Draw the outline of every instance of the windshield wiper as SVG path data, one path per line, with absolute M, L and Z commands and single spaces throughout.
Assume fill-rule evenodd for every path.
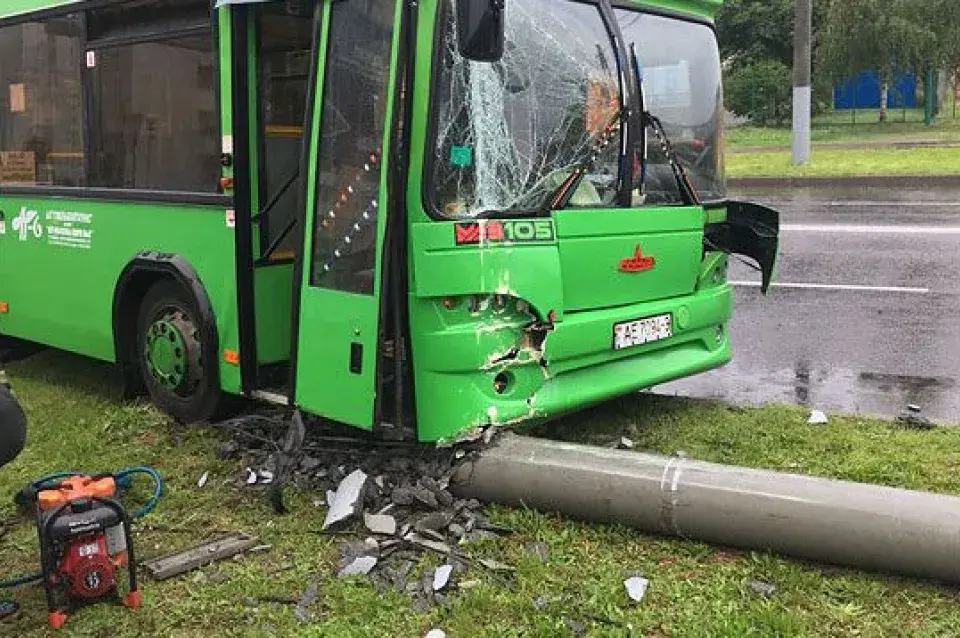
M 641 115 L 641 125 L 644 131 L 649 126 L 656 137 L 672 171 L 685 204 L 698 206 L 702 204 L 701 198 L 675 150 L 660 120 L 647 110 L 642 110 Z M 642 78 L 639 61 L 632 43 L 630 49 L 631 63 L 640 93 L 641 104 L 645 105 Z
M 615 112 L 594 142 L 594 146 L 586 159 L 571 170 L 561 184 L 551 192 L 540 207 L 540 211 L 543 216 L 548 216 L 551 210 L 562 210 L 567 206 L 579 187 L 586 174 L 593 166 L 602 151 L 609 145 L 614 133 L 627 115 L 628 111 L 621 105 Z

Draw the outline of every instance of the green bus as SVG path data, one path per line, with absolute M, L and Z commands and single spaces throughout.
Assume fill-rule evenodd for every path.
M 147 393 L 158 406 L 183 422 L 212 419 L 237 395 L 280 404 L 386 436 L 448 442 L 487 426 L 535 423 L 607 399 L 724 365 L 731 357 L 727 329 L 734 295 L 725 275 L 730 254 L 747 256 L 762 270 L 765 290 L 775 266 L 779 225 L 776 211 L 726 198 L 722 159 L 721 66 L 712 22 L 719 0 L 6 0 L 0 10 L 0 335 L 73 352 L 117 364 L 126 394 Z

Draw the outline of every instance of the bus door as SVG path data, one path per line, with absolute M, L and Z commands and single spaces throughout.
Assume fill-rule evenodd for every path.
M 246 45 L 239 53 L 246 58 L 246 81 L 243 85 L 248 117 L 244 124 L 249 132 L 249 192 L 252 227 L 253 275 L 253 313 L 256 360 L 256 383 L 253 396 L 277 402 L 286 402 L 290 374 L 293 277 L 298 235 L 302 231 L 303 179 L 301 172 L 304 126 L 307 109 L 314 25 L 314 11 L 311 3 L 266 2 L 245 8 Z
M 385 158 L 389 156 L 387 148 L 395 81 L 391 68 L 396 64 L 398 3 L 381 0 L 370 2 L 330 2 L 324 2 L 321 33 L 317 48 L 317 72 L 306 175 L 306 219 L 300 264 L 299 321 L 293 340 L 296 349 L 294 398 L 297 405 L 313 413 L 365 429 L 373 429 L 376 396 L 383 253 L 387 207 Z

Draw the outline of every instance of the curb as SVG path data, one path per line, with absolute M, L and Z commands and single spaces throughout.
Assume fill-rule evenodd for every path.
M 882 175 L 860 176 L 830 177 L 757 177 L 727 178 L 727 185 L 731 188 L 753 188 L 776 187 L 798 188 L 807 187 L 878 187 L 911 188 L 954 187 L 960 188 L 960 174 L 951 175 Z

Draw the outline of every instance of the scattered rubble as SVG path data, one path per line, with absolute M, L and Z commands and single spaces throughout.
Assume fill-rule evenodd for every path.
M 434 592 L 440 591 L 446 588 L 449 583 L 453 570 L 453 566 L 449 564 L 445 564 L 436 568 L 434 573 L 432 587 Z
M 342 481 L 331 499 L 328 490 L 328 500 L 330 507 L 323 525 L 323 530 L 328 530 L 352 518 L 357 512 L 367 480 L 367 474 L 358 468 Z
M 644 597 L 650 582 L 645 578 L 637 576 L 633 576 L 624 580 L 624 585 L 629 598 L 635 603 L 639 603 Z
M 369 531 L 375 534 L 391 536 L 397 533 L 397 523 L 395 517 L 387 514 L 364 514 L 364 524 Z
M 378 563 L 378 559 L 374 556 L 358 556 L 345 566 L 338 572 L 338 576 L 343 577 L 355 575 L 364 575 L 369 574 Z
M 757 594 L 768 599 L 773 597 L 778 589 L 776 585 L 762 581 L 755 580 L 751 580 L 748 584 L 751 589 Z
M 532 542 L 527 544 L 526 547 L 527 552 L 536 556 L 542 563 L 546 564 L 549 560 L 549 546 L 544 542 L 539 541 L 537 542 Z
M 207 471 L 202 474 L 197 483 L 198 488 L 203 488 L 207 484 L 209 477 L 209 472 Z
M 257 539 L 243 534 L 236 533 L 226 535 L 177 553 L 147 561 L 142 565 L 155 580 L 163 580 L 239 554 L 251 550 L 259 545 Z
M 812 410 L 807 422 L 809 424 L 813 425 L 828 424 L 828 418 L 824 412 L 819 410 Z

